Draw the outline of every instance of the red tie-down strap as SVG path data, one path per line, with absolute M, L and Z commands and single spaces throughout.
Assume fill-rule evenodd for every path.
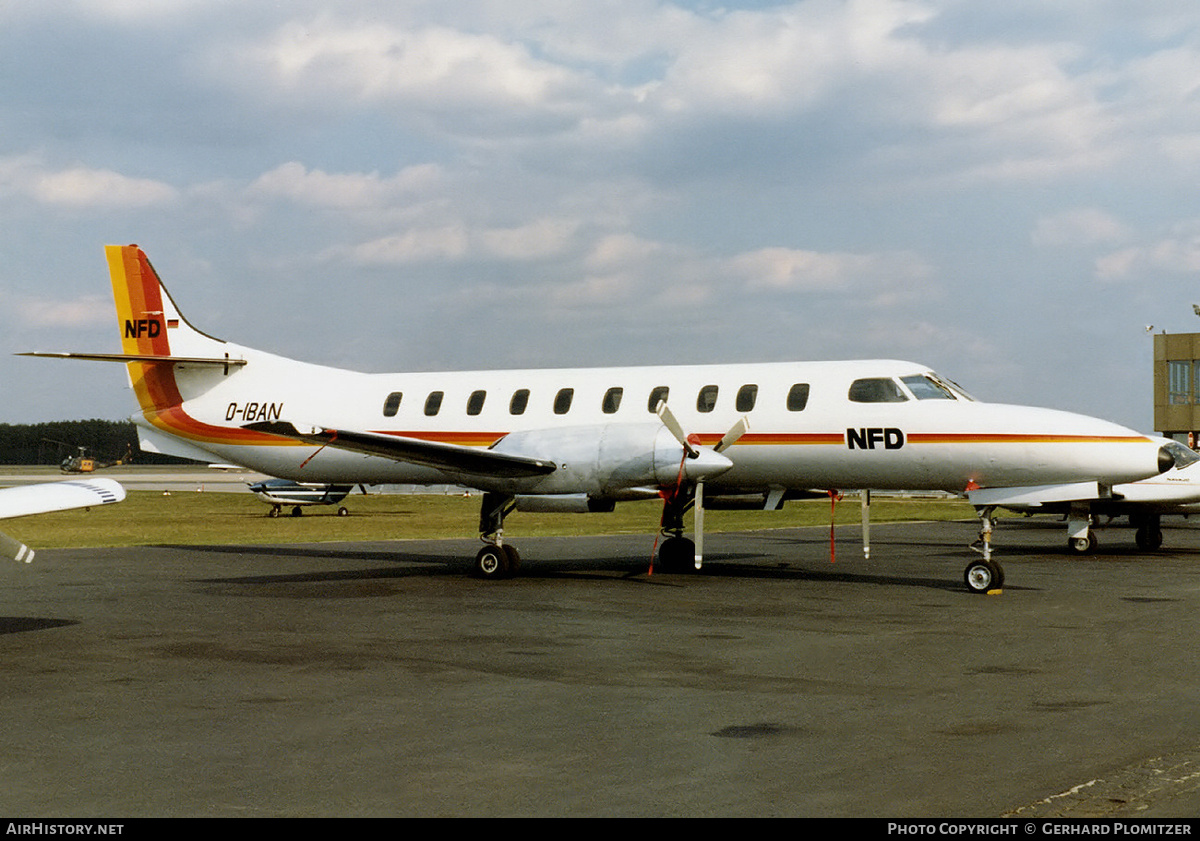
M 830 557 L 831 563 L 836 563 L 834 524 L 835 526 L 835 516 L 836 502 L 843 500 L 843 495 L 838 491 L 830 489 L 826 491 L 830 498 L 831 504 L 830 537 Z

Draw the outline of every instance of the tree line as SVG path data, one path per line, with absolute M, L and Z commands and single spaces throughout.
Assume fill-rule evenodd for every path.
M 118 421 L 92 420 L 62 421 L 31 424 L 0 424 L 0 465 L 61 465 L 64 460 L 81 454 L 94 458 L 100 463 L 113 462 L 132 454 L 133 463 L 148 464 L 177 464 L 187 460 L 139 451 L 136 426 L 130 420 Z

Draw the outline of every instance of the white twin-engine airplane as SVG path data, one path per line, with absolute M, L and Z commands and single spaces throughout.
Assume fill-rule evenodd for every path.
M 1159 474 L 1177 463 L 1164 443 L 1103 420 L 1059 411 L 979 402 L 923 366 L 896 360 L 388 374 L 358 373 L 299 362 L 207 336 L 185 321 L 140 248 L 133 245 L 106 247 L 122 342 L 121 354 L 30 354 L 125 362 L 142 412 L 136 419 L 143 448 L 210 462 L 231 462 L 297 482 L 351 485 L 383 483 L 460 484 L 484 491 L 479 528 L 484 545 L 475 559 L 474 573 L 487 579 L 514 573 L 520 557 L 503 536 L 504 517 L 514 510 L 610 510 L 616 501 L 659 496 L 664 500 L 659 566 L 676 571 L 701 565 L 704 498 L 754 496 L 762 507 L 777 508 L 789 494 L 809 489 L 941 489 L 981 499 L 980 557 L 965 568 L 966 587 L 980 593 L 1000 588 L 1004 573 L 991 554 L 991 513 L 1009 497 L 1034 488 L 1047 499 L 1057 486 L 1106 488 Z M 696 542 L 684 538 L 684 513 L 694 506 Z
M 0 519 L 11 518 L 49 512 L 98 506 L 122 501 L 126 495 L 123 486 L 109 478 L 90 478 L 85 480 L 72 480 L 28 485 L 0 489 Z M 31 563 L 35 552 L 27 546 L 0 532 L 0 557 L 10 558 L 19 562 Z

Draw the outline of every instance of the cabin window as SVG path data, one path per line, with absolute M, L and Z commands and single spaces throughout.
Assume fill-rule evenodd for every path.
M 950 389 L 933 378 L 923 375 L 913 375 L 915 376 L 902 377 L 901 380 L 909 389 L 918 400 L 940 399 L 955 400 L 955 396 Z
M 515 391 L 510 401 L 510 406 L 509 410 L 511 415 L 520 415 L 524 413 L 527 407 L 530 394 L 529 389 L 520 389 Z
M 718 392 L 718 385 L 707 385 L 702 388 L 699 393 L 697 399 L 697 411 L 703 413 L 711 412 L 715 409 Z
M 854 381 L 850 386 L 848 396 L 850 401 L 861 403 L 893 403 L 904 402 L 908 399 L 895 381 L 890 378 L 865 378 Z
M 738 392 L 736 398 L 736 410 L 743 413 L 752 411 L 755 405 L 758 391 L 758 386 L 755 384 L 746 384 L 741 387 Z
M 647 407 L 649 412 L 655 413 L 659 404 L 667 400 L 669 393 L 669 387 L 665 386 L 660 386 L 652 389 L 650 393 Z
M 474 416 L 481 414 L 486 397 L 486 391 L 482 390 L 476 390 L 471 393 L 468 399 L 466 409 L 467 415 Z
M 806 407 L 809 396 L 810 385 L 806 383 L 797 383 L 792 386 L 788 392 L 786 406 L 788 411 L 795 412 L 803 411 Z
M 614 387 L 609 389 L 605 394 L 602 403 L 602 411 L 606 414 L 612 414 L 618 411 L 623 394 L 623 389 L 620 387 Z
M 429 394 L 425 403 L 424 412 L 425 416 L 433 416 L 437 415 L 440 409 L 444 395 L 443 391 L 434 391 Z
M 386 397 L 383 407 L 383 415 L 386 417 L 393 417 L 397 414 L 402 398 L 402 392 L 392 392 Z
M 555 414 L 562 415 L 567 413 L 570 409 L 574 392 L 573 388 L 563 388 L 558 391 L 555 397 L 553 408 Z

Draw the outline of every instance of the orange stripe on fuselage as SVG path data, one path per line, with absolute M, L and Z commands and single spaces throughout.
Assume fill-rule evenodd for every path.
M 1003 433 L 913 433 L 906 436 L 907 444 L 970 444 L 993 443 L 1018 444 L 1110 443 L 1138 443 L 1147 440 L 1142 436 L 1100 436 Z M 845 433 L 747 433 L 737 440 L 737 446 L 749 445 L 768 446 L 846 446 Z M 442 443 L 451 443 L 466 446 L 489 446 L 509 433 L 499 432 L 414 431 L 374 430 L 372 433 Z M 701 433 L 698 437 L 700 445 L 713 446 L 721 440 L 722 435 Z
M 1109 436 L 1063 435 L 1008 433 L 912 433 L 907 436 L 907 442 L 911 444 L 965 444 L 988 443 L 1043 444 L 1114 443 L 1144 443 L 1147 439 L 1143 436 Z
M 199 421 L 188 414 L 180 405 L 142 412 L 148 421 L 158 428 L 172 435 L 201 443 L 220 445 L 259 446 L 313 446 L 308 444 L 283 437 L 232 426 L 218 426 Z

